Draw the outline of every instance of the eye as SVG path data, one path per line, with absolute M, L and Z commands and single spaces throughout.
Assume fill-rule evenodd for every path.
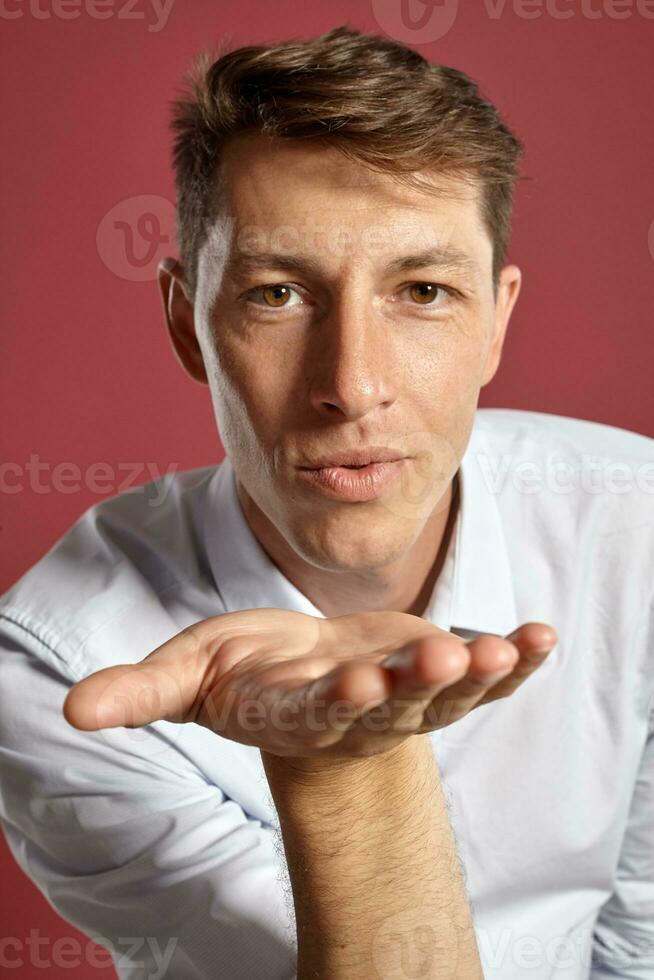
M 245 300 L 260 309 L 279 309 L 305 304 L 298 291 L 286 283 L 272 283 L 253 288 L 245 294 Z M 444 303 L 446 298 L 454 296 L 454 291 L 439 284 L 417 281 L 404 288 L 400 293 L 409 293 L 412 305 L 418 306 L 440 308 Z M 297 298 L 297 302 L 289 302 L 294 293 Z M 257 297 L 261 297 L 264 302 L 257 302 Z M 440 298 L 443 302 L 437 302 Z
M 452 295 L 451 291 L 445 287 L 437 284 L 426 282 L 416 282 L 409 285 L 403 292 L 408 292 L 416 305 L 428 306 L 432 306 L 436 305 L 435 301 L 440 294 Z
M 256 287 L 246 294 L 249 302 L 254 302 L 253 298 L 250 298 L 260 294 L 264 299 L 264 303 L 254 303 L 254 305 L 261 306 L 272 309 L 298 305 L 297 303 L 292 304 L 287 301 L 291 293 L 295 293 L 299 298 L 299 293 L 287 284 L 281 283 L 277 283 Z

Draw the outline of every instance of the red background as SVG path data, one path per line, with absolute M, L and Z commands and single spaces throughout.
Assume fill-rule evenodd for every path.
M 164 243 L 149 267 L 131 265 L 106 235 L 111 209 L 128 199 L 152 195 L 173 203 L 168 106 L 195 52 L 228 34 L 234 46 L 320 34 L 341 23 L 383 34 L 372 3 L 329 1 L 298 6 L 297 0 L 242 0 L 237 4 L 176 0 L 165 27 L 155 32 L 150 0 L 139 0 L 132 9 L 141 19 L 119 17 L 126 0 L 116 0 L 108 19 L 92 18 L 80 0 L 79 17 L 65 21 L 50 0 L 6 0 L 3 8 L 21 16 L 1 19 L 4 233 L 2 244 L 2 461 L 15 464 L 0 494 L 0 593 L 39 558 L 86 508 L 121 489 L 121 480 L 140 484 L 173 467 L 179 470 L 220 461 L 222 455 L 207 389 L 192 382 L 181 370 L 167 341 L 153 269 L 160 255 L 176 251 Z M 654 129 L 651 124 L 653 22 L 634 4 L 591 0 L 538 7 L 485 1 L 461 8 L 444 38 L 413 46 L 431 60 L 461 68 L 478 81 L 528 147 L 522 171 L 530 178 L 518 188 L 510 259 L 522 266 L 524 282 L 497 377 L 482 392 L 480 405 L 524 408 L 590 419 L 654 435 L 651 359 L 654 345 L 650 312 L 654 307 L 654 196 Z M 59 937 L 85 938 L 59 917 L 16 866 L 0 834 L 2 936 L 25 940 L 33 928 L 53 942 Z M 99 461 L 114 467 L 114 482 L 100 492 L 88 483 L 89 466 Z M 51 967 L 50 980 L 89 979 L 90 967 Z M 72 463 L 66 492 L 51 485 L 54 465 Z M 46 466 L 39 488 L 24 469 L 31 456 Z M 43 968 L 25 965 L 15 973 L 25 980 L 43 977 Z M 130 213 L 136 222 L 139 200 Z M 109 979 L 112 969 L 96 971 Z

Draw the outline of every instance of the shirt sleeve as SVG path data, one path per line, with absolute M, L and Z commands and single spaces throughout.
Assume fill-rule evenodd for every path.
M 588 980 L 652 980 L 654 976 L 654 695 L 650 701 L 649 730 L 638 772 L 616 874 L 616 883 L 613 893 L 601 909 L 595 924 L 592 947 L 592 965 Z
M 63 701 L 73 682 L 52 665 L 35 653 L 40 641 L 14 623 L 3 620 L 0 632 L 0 820 L 14 858 L 52 907 L 65 919 L 111 952 L 120 980 L 143 980 L 166 976 L 186 980 L 293 980 L 296 976 L 295 932 L 277 829 L 247 816 L 241 807 L 211 783 L 152 727 L 81 732 L 69 725 L 62 713 Z

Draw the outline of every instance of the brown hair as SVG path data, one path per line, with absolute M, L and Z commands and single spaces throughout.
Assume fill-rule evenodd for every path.
M 413 50 L 386 38 L 363 33 L 344 25 L 306 42 L 294 39 L 263 46 L 245 46 L 227 52 L 224 45 L 212 55 L 202 51 L 186 79 L 188 89 L 173 101 L 172 129 L 175 135 L 173 157 L 177 198 L 177 238 L 186 284 L 193 298 L 196 290 L 198 253 L 216 217 L 219 204 L 216 181 L 222 148 L 229 137 L 247 130 L 282 138 L 308 138 L 339 149 L 345 156 L 378 172 L 390 173 L 412 187 L 428 190 L 414 173 L 424 169 L 480 184 L 482 217 L 493 245 L 493 284 L 496 289 L 508 244 L 513 193 L 523 146 L 500 118 L 494 106 L 480 95 L 477 84 L 461 70 L 429 62 Z

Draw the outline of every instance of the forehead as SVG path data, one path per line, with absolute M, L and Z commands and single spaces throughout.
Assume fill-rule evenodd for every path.
M 293 240 L 294 249 L 302 251 L 303 242 L 313 251 L 321 247 L 362 257 L 391 256 L 402 246 L 447 248 L 471 258 L 478 266 L 491 265 L 492 245 L 481 219 L 479 185 L 435 174 L 416 173 L 429 186 L 428 192 L 400 183 L 394 175 L 375 172 L 348 158 L 333 147 L 264 137 L 259 134 L 240 134 L 228 141 L 223 155 L 217 188 L 219 193 L 218 231 L 228 252 L 241 250 L 245 230 L 261 232 L 268 242 L 271 235 Z M 316 240 L 315 232 L 318 225 L 326 237 Z M 250 244 L 257 236 L 250 234 L 244 238 Z

